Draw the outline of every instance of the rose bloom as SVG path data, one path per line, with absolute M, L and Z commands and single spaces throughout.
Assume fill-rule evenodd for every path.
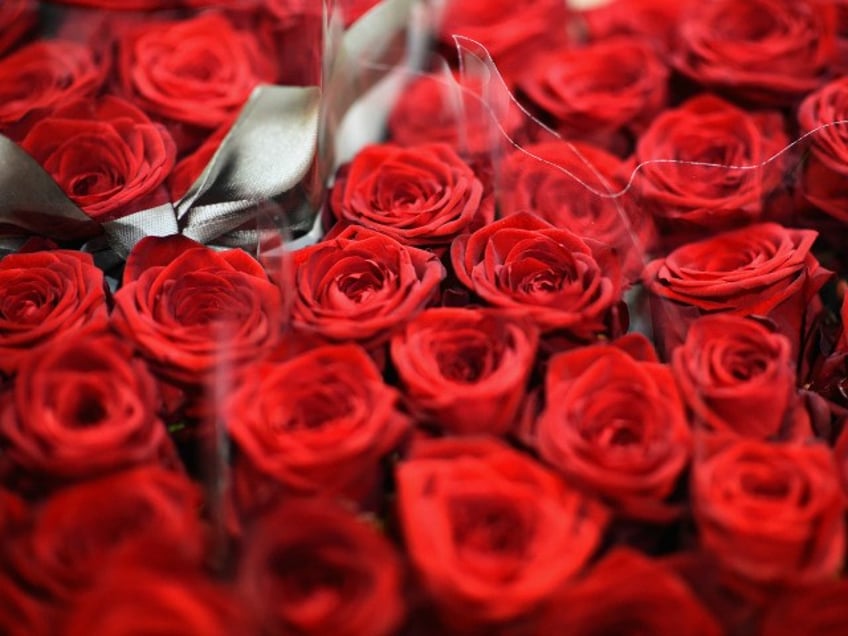
M 616 35 L 628 35 L 637 36 L 648 41 L 665 54 L 673 47 L 676 28 L 681 12 L 685 5 L 677 0 L 613 0 L 588 9 L 580 14 L 584 21 L 590 41 L 600 41 Z
M 628 548 L 620 547 L 612 550 L 583 578 L 557 596 L 545 621 L 546 633 L 590 636 L 650 634 L 654 636 L 677 636 L 684 634 L 695 636 L 720 636 L 724 633 L 718 622 L 700 602 L 690 589 L 668 568 Z
M 493 220 L 494 210 L 489 200 L 487 213 L 480 207 L 483 200 L 483 186 L 470 167 L 446 144 L 426 144 L 405 148 L 389 145 L 371 145 L 359 152 L 333 188 L 330 202 L 335 213 L 344 222 L 363 226 L 391 237 L 404 244 L 423 247 L 444 246 L 473 223 L 480 225 Z
M 534 59 L 522 76 L 520 87 L 529 100 L 548 116 L 558 132 L 568 139 L 585 139 L 613 152 L 628 150 L 633 136 L 638 136 L 657 113 L 666 106 L 668 69 L 652 45 L 642 39 L 618 36 L 591 43 L 583 48 L 568 48 L 541 55 Z
M 162 204 L 168 199 L 166 190 L 161 187 L 174 165 L 176 148 L 173 140 L 165 128 L 150 121 L 144 113 L 122 99 L 108 96 L 98 101 L 84 101 L 64 106 L 35 124 L 21 143 L 22 147 L 46 169 L 70 198 L 94 219 L 109 220 L 146 208 Z
M 839 634 L 848 633 L 848 582 L 843 579 L 824 582 L 818 585 L 796 588 L 781 595 L 771 604 L 762 621 L 760 636 L 796 636 L 800 634 Z
M 132 357 L 132 347 L 108 332 L 97 329 L 62 333 L 51 341 L 51 345 L 31 354 L 22 365 L 10 392 L 0 404 L 0 446 L 3 450 L 0 462 L 42 484 L 56 486 L 137 465 L 153 463 L 174 466 L 178 461 L 165 427 L 156 412 L 159 401 L 155 382 L 141 361 Z
M 38 23 L 38 0 L 6 0 L 0 7 L 0 56 L 13 49 L 28 33 Z
M 594 500 L 571 488 L 532 459 L 493 439 L 482 438 L 462 440 L 446 438 L 438 440 L 420 440 L 408 458 L 396 467 L 398 512 L 407 550 L 414 567 L 445 622 L 462 634 L 478 628 L 484 634 L 511 622 L 533 622 L 551 596 L 581 570 L 599 545 L 608 515 Z
M 404 611 L 401 563 L 392 545 L 372 527 L 326 499 L 299 500 L 292 499 L 259 521 L 246 538 L 238 574 L 238 589 L 247 607 L 265 634 L 298 634 L 304 636 L 362 636 L 388 636 L 395 633 Z
M 350 340 L 374 346 L 385 341 L 391 331 L 424 309 L 434 297 L 445 274 L 445 268 L 434 254 L 419 249 L 405 246 L 390 237 L 361 227 L 351 226 L 333 238 L 295 252 L 293 256 L 296 294 L 293 309 L 294 328 L 334 341 Z
M 494 310 L 455 308 L 433 308 L 425 311 L 394 335 L 391 344 L 391 356 L 405 390 L 405 395 L 420 420 L 454 434 L 487 433 L 500 436 L 508 431 L 520 408 L 534 361 L 539 334 L 535 326 L 519 319 L 507 317 Z
M 284 320 L 284 308 L 280 290 L 268 277 L 257 261 L 241 250 L 214 251 L 186 238 L 175 236 L 165 238 L 147 237 L 138 243 L 128 257 L 122 286 L 116 294 L 112 321 L 118 332 L 134 344 L 160 376 L 175 383 L 193 387 L 208 380 L 209 374 L 220 368 L 232 369 L 255 359 L 258 354 L 278 342 Z
M 518 108 L 511 104 L 503 108 L 490 104 L 480 78 L 453 78 L 449 76 L 426 75 L 414 79 L 407 85 L 394 104 L 388 120 L 388 131 L 392 142 L 405 146 L 410 146 L 441 141 L 452 146 L 464 157 L 485 158 L 505 140 L 504 136 L 520 140 L 524 117 Z
M 836 15 L 832 3 L 819 0 L 751 0 L 744 2 L 733 0 L 716 0 L 709 2 L 693 2 L 688 5 L 678 29 L 677 45 L 673 55 L 673 63 L 683 73 L 706 87 L 720 89 L 735 96 L 765 104 L 788 105 L 815 88 L 822 82 L 835 54 Z
M 639 209 L 629 193 L 618 197 L 627 184 L 620 177 L 624 167 L 617 157 L 586 143 L 561 141 L 551 141 L 524 146 L 523 151 L 515 151 L 504 159 L 499 176 L 498 192 L 499 212 L 505 216 L 525 211 L 540 217 L 557 227 L 568 230 L 581 237 L 592 239 L 611 246 L 615 251 L 627 280 L 637 280 L 643 267 L 644 252 L 654 243 L 654 230 L 650 216 Z
M 575 482 L 615 503 L 617 511 L 624 516 L 660 520 L 666 517 L 668 510 L 662 503 L 673 491 L 690 458 L 692 443 L 684 408 L 670 370 L 653 356 L 640 360 L 613 344 L 578 348 L 553 357 L 549 363 L 545 383 L 545 408 L 534 424 L 530 438 L 541 457 L 555 469 Z
M 90 254 L 68 250 L 52 250 L 7 255 L 0 262 L 0 374 L 13 375 L 31 351 L 48 344 L 58 337 L 78 329 L 88 324 L 105 323 L 107 318 L 106 289 L 102 271 L 96 267 Z
M 455 52 L 454 35 L 461 35 L 480 42 L 488 50 L 509 85 L 514 85 L 524 70 L 529 60 L 541 53 L 567 44 L 569 15 L 566 4 L 558 0 L 521 0 L 510 2 L 506 0 L 448 0 L 438 23 L 438 37 L 446 48 Z
M 528 316 L 544 331 L 564 330 L 578 339 L 592 339 L 595 335 L 606 331 L 610 310 L 620 301 L 621 283 L 617 261 L 611 251 L 598 244 L 590 245 L 567 230 L 556 228 L 539 218 L 526 213 L 518 213 L 491 224 L 471 234 L 458 237 L 452 245 L 451 258 L 459 281 L 488 303 L 516 316 Z
M 250 33 L 238 30 L 220 14 L 206 13 L 180 22 L 146 22 L 125 34 L 118 46 L 117 70 L 123 94 L 150 114 L 169 122 L 180 150 L 197 144 L 197 131 L 214 129 L 229 119 L 242 107 L 254 88 L 261 83 L 273 83 L 276 73 L 272 64 L 261 56 L 257 42 Z
M 775 444 L 749 439 L 731 443 L 696 462 L 693 471 L 692 495 L 696 520 L 702 546 L 729 571 L 751 581 L 762 583 L 793 584 L 823 581 L 835 576 L 842 566 L 845 549 L 844 499 L 831 453 L 824 445 L 807 446 L 788 444 Z
M 771 332 L 756 321 L 737 316 L 720 314 L 700 317 L 690 325 L 684 344 L 673 351 L 671 359 L 672 370 L 696 425 L 711 432 L 764 439 L 776 437 L 792 426 L 795 397 L 795 375 L 790 342 L 785 336 Z
M 199 491 L 184 475 L 157 467 L 143 467 L 80 483 L 58 492 L 48 499 L 39 512 L 33 529 L 13 555 L 13 571 L 33 586 L 60 600 L 71 600 L 84 589 L 95 583 L 104 566 L 124 553 L 146 543 L 153 534 L 172 554 L 200 563 L 203 551 L 203 536 L 198 514 L 200 503 Z
M 236 494 L 243 508 L 256 507 L 258 484 L 270 481 L 287 493 L 308 494 L 320 493 L 360 500 L 371 494 L 376 485 L 380 459 L 397 446 L 408 427 L 408 419 L 398 411 L 398 393 L 384 383 L 380 372 L 365 351 L 353 345 L 316 348 L 283 363 L 260 363 L 246 369 L 240 386 L 228 397 L 225 409 L 227 427 L 240 452 L 237 471 L 242 472 L 240 465 L 243 461 L 249 468 L 247 473 L 236 477 Z M 260 474 L 251 476 L 250 469 Z
M 678 248 L 666 257 L 654 260 L 645 267 L 642 280 L 651 296 L 651 309 L 654 332 L 661 350 L 668 353 L 684 341 L 689 325 L 702 314 L 723 313 L 765 320 L 790 341 L 794 359 L 819 304 L 817 293 L 833 273 L 822 267 L 810 251 L 818 233 L 813 231 L 789 229 L 773 223 L 764 223 L 728 232 Z
M 635 176 L 634 186 L 638 203 L 652 214 L 665 232 L 687 237 L 701 238 L 716 231 L 758 220 L 764 213 L 764 198 L 781 183 L 783 163 L 773 156 L 784 147 L 788 140 L 782 128 L 782 118 L 777 112 L 750 113 L 712 95 L 700 95 L 658 116 L 638 141 L 632 163 L 641 166 Z M 706 163 L 719 165 L 691 165 L 684 162 Z M 739 169 L 734 166 L 746 166 L 751 169 Z M 669 163 L 669 159 L 685 163 Z
M 0 132 L 17 140 L 23 137 L 33 120 L 62 104 L 93 95 L 101 86 L 105 78 L 104 68 L 87 46 L 70 41 L 50 40 L 32 43 L 0 59 Z
M 841 124 L 820 128 L 820 126 L 848 119 L 848 76 L 834 80 L 808 96 L 798 108 L 798 119 L 800 131 L 806 133 L 814 131 L 810 138 L 810 154 L 804 162 L 801 180 L 801 187 L 804 198 L 815 206 L 840 222 L 848 222 L 848 188 L 845 184 L 848 176 L 848 126 Z

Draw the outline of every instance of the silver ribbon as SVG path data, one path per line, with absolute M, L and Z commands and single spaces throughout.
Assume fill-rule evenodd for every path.
M 309 179 L 312 174 L 321 188 L 334 166 L 331 140 L 337 124 L 356 99 L 385 74 L 384 68 L 398 62 L 399 43 L 408 25 L 413 0 L 384 0 L 349 28 L 339 43 L 333 36 L 333 25 L 327 29 L 324 91 L 316 87 L 261 86 L 255 89 L 233 126 L 198 179 L 179 201 L 142 210 L 98 226 L 63 193 L 51 176 L 11 140 L 0 135 L 0 234 L 28 235 L 35 234 L 63 241 L 82 239 L 96 235 L 101 227 L 110 248 L 123 259 L 144 236 L 165 236 L 179 233 L 205 244 L 252 247 L 257 235 L 249 226 L 272 200 L 285 211 L 288 229 L 311 229 L 319 202 Z

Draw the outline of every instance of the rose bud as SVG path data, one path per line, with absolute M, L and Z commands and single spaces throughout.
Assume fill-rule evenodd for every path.
M 691 455 L 692 443 L 684 409 L 670 370 L 657 362 L 655 355 L 646 360 L 640 360 L 613 344 L 583 347 L 556 355 L 550 360 L 545 382 L 545 407 L 525 438 L 552 467 L 574 482 L 614 503 L 621 516 L 660 522 L 672 517 L 675 512 L 663 502 L 674 490 Z
M 36 25 L 38 21 L 38 0 L 5 0 L 0 7 L 0 55 L 5 54 L 13 49 Z
M 589 340 L 606 332 L 610 311 L 621 299 L 621 283 L 617 261 L 611 251 L 591 241 L 585 242 L 569 231 L 554 227 L 545 221 L 526 213 L 519 213 L 493 223 L 471 234 L 458 237 L 452 244 L 451 254 L 454 270 L 460 282 L 490 304 L 512 315 L 531 318 L 543 332 L 564 331 L 579 340 Z
M 196 387 L 209 380 L 211 373 L 223 368 L 234 371 L 279 341 L 285 315 L 280 290 L 268 277 L 257 261 L 241 250 L 215 251 L 179 235 L 166 238 L 148 237 L 139 242 L 128 257 L 122 286 L 116 294 L 113 323 L 118 332 L 132 342 L 162 378 L 189 387 Z
M 842 580 L 826 581 L 816 586 L 796 587 L 778 597 L 770 606 L 762 621 L 759 636 L 796 636 L 800 634 L 839 634 L 848 633 L 848 581 Z
M 47 345 L 57 338 L 89 324 L 105 324 L 107 317 L 106 293 L 103 273 L 95 264 L 90 254 L 70 250 L 52 250 L 8 255 L 0 260 L 0 376 L 14 374 L 27 356 L 35 349 Z
M 300 250 L 294 253 L 296 295 L 293 308 L 294 327 L 306 333 L 313 333 L 332 341 L 354 341 L 367 346 L 376 346 L 385 342 L 392 330 L 403 324 L 425 308 L 432 301 L 445 274 L 444 267 L 436 256 L 423 250 L 403 245 L 392 238 L 365 228 L 350 226 L 331 239 Z
M 404 148 L 388 145 L 370 145 L 356 155 L 345 174 L 336 183 L 331 194 L 331 204 L 335 213 L 342 222 L 363 226 L 386 235 L 406 245 L 435 248 L 446 246 L 457 235 L 468 230 L 470 225 L 480 226 L 493 220 L 495 213 L 490 199 L 483 208 L 483 185 L 468 165 L 446 144 L 427 144 Z
M 464 36 L 481 43 L 488 51 L 508 84 L 514 85 L 526 68 L 527 63 L 540 53 L 567 45 L 569 39 L 567 30 L 569 14 L 566 4 L 558 0 L 521 0 L 514 2 L 503 0 L 449 0 L 441 13 L 438 28 L 438 36 L 443 45 L 452 52 L 456 50 L 454 35 Z
M 674 65 L 684 74 L 706 87 L 722 90 L 739 98 L 771 105 L 788 105 L 815 88 L 822 82 L 835 54 L 836 16 L 832 3 L 815 0 L 752 0 L 742 3 L 731 0 L 689 3 L 678 27 L 676 48 L 672 57 Z
M 241 108 L 257 85 L 274 81 L 276 72 L 271 62 L 262 57 L 258 43 L 251 33 L 237 30 L 225 17 L 216 13 L 205 13 L 193 18 L 175 22 L 146 22 L 127 32 L 118 44 L 117 69 L 122 93 L 148 113 L 163 120 L 169 125 L 180 150 L 186 150 L 197 145 L 200 136 L 216 128 L 234 116 Z
M 845 549 L 844 501 L 832 455 L 824 445 L 806 446 L 790 444 L 773 444 L 751 439 L 743 439 L 726 445 L 694 463 L 692 493 L 695 516 L 702 546 L 729 572 L 756 583 L 800 584 L 826 580 L 835 576 L 842 566 Z
M 61 104 L 92 96 L 105 81 L 105 73 L 103 67 L 88 47 L 74 42 L 61 40 L 45 40 L 30 44 L 0 59 L 0 132 L 17 140 L 23 137 L 34 119 L 47 113 Z
M 666 257 L 648 263 L 643 273 L 643 282 L 651 296 L 651 309 L 654 332 L 660 350 L 667 354 L 684 341 L 690 324 L 700 316 L 709 313 L 721 313 L 748 317 L 767 322 L 791 341 L 792 360 L 797 356 L 809 325 L 818 309 L 817 293 L 833 273 L 823 268 L 810 250 L 818 234 L 814 231 L 788 229 L 774 223 L 765 223 L 723 233 L 710 238 L 680 247 Z
M 424 587 L 436 605 L 442 619 L 458 633 L 498 633 L 497 628 L 518 623 L 533 625 L 551 595 L 579 573 L 598 547 L 606 525 L 607 513 L 594 500 L 571 488 L 532 459 L 495 440 L 483 438 L 461 440 L 448 438 L 419 441 L 408 459 L 396 468 L 398 512 L 408 553 Z
M 748 113 L 712 95 L 701 95 L 659 115 L 638 141 L 632 163 L 640 167 L 634 178 L 635 197 L 638 204 L 651 214 L 662 231 L 668 235 L 671 243 L 677 243 L 758 220 L 764 215 L 764 198 L 781 184 L 783 163 L 776 155 L 788 142 L 780 115 L 776 112 Z M 670 158 L 682 163 L 669 162 Z
M 238 587 L 245 604 L 259 625 L 263 634 L 297 634 L 301 636 L 323 636 L 331 634 L 338 636 L 387 636 L 393 634 L 403 616 L 402 575 L 400 561 L 391 544 L 373 528 L 328 500 L 317 499 L 303 500 L 292 499 L 269 515 L 259 519 L 246 539 L 238 574 Z
M 518 413 L 533 366 L 538 340 L 538 330 L 533 325 L 517 318 L 509 318 L 494 310 L 455 308 L 433 308 L 425 311 L 394 336 L 391 343 L 391 355 L 405 390 L 406 398 L 421 421 L 453 434 L 480 434 L 503 435 L 509 431 Z
M 690 589 L 667 567 L 628 548 L 614 548 L 583 578 L 557 596 L 545 621 L 546 633 L 600 636 L 607 634 L 650 634 L 654 636 L 676 636 L 683 634 L 694 636 L 722 636 L 723 632 L 718 622 L 700 602 Z
M 848 188 L 845 184 L 848 176 L 848 127 L 844 124 L 828 125 L 848 119 L 848 76 L 834 80 L 810 95 L 803 101 L 798 110 L 798 120 L 801 132 L 810 134 L 810 152 L 804 163 L 800 181 L 804 198 L 818 208 L 842 223 L 848 222 Z
M 505 216 L 525 211 L 540 217 L 559 228 L 568 230 L 581 237 L 598 241 L 613 248 L 627 280 L 637 280 L 642 270 L 644 254 L 654 241 L 654 231 L 651 217 L 636 206 L 630 194 L 619 196 L 627 185 L 621 178 L 622 162 L 615 156 L 585 143 L 561 141 L 552 141 L 525 146 L 523 151 L 515 151 L 504 159 L 499 176 L 498 201 L 500 213 Z
M 173 140 L 165 128 L 150 121 L 144 113 L 122 99 L 108 96 L 98 101 L 85 101 L 63 106 L 35 124 L 20 144 L 51 175 L 70 198 L 91 217 L 101 221 L 114 219 L 142 209 L 160 205 L 168 200 L 168 193 L 161 187 L 174 165 L 176 150 Z
M 795 384 L 794 361 L 791 356 L 791 344 L 785 336 L 771 332 L 756 321 L 736 316 L 720 314 L 700 317 L 691 324 L 684 343 L 673 351 L 671 362 L 673 372 L 696 426 L 711 432 L 764 439 L 776 437 L 786 433 L 792 436 L 794 426 Z
M 13 572 L 36 588 L 59 600 L 72 600 L 84 589 L 95 583 L 104 566 L 124 553 L 148 542 L 154 534 L 173 556 L 199 563 L 203 553 L 203 534 L 198 515 L 200 504 L 199 492 L 184 475 L 156 467 L 145 467 L 117 473 L 95 480 L 80 483 L 54 494 L 44 505 L 37 517 L 34 529 L 14 555 Z
M 258 495 L 276 487 L 286 494 L 324 494 L 361 501 L 372 493 L 378 481 L 380 459 L 397 446 L 408 427 L 408 419 L 397 410 L 398 393 L 384 382 L 375 364 L 362 349 L 353 345 L 316 348 L 283 363 L 259 363 L 246 370 L 240 386 L 228 397 L 225 409 L 227 427 L 240 452 L 236 465 L 236 496 L 243 511 L 265 504 Z
M 633 140 L 666 105 L 668 69 L 652 45 L 641 39 L 619 36 L 592 43 L 583 48 L 566 48 L 542 55 L 534 59 L 522 76 L 520 87 L 529 100 L 547 116 L 561 135 L 568 140 L 583 139 L 612 152 L 627 154 Z
M 133 359 L 131 346 L 108 332 L 96 330 L 64 333 L 52 341 L 51 345 L 32 354 L 22 365 L 10 392 L 0 404 L 0 462 L 37 487 L 53 487 L 142 464 L 157 463 L 171 467 L 178 465 L 178 460 L 164 425 L 157 415 L 159 399 L 155 382 L 140 359 Z

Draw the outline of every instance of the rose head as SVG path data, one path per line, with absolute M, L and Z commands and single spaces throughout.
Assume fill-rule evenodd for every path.
M 695 516 L 702 546 L 730 572 L 754 582 L 801 584 L 828 580 L 841 570 L 845 549 L 844 499 L 831 453 L 825 446 L 775 444 L 749 439 L 731 443 L 694 463 L 692 491 Z
M 101 270 L 97 268 L 89 254 L 68 250 L 54 250 L 7 255 L 0 262 L 0 374 L 13 375 L 31 351 L 47 344 L 57 337 L 92 323 L 105 323 L 107 318 L 105 283 Z
M 620 301 L 621 287 L 618 264 L 612 252 L 599 244 L 592 243 L 594 250 L 585 242 L 567 230 L 556 228 L 545 221 L 526 213 L 519 213 L 491 224 L 471 234 L 458 237 L 452 244 L 451 257 L 455 273 L 462 283 L 488 303 L 517 316 L 528 316 L 545 332 L 562 330 L 579 339 L 591 339 L 607 330 L 606 323 L 611 309 Z
M 783 105 L 791 103 L 820 84 L 834 58 L 836 39 L 836 13 L 832 3 L 818 0 L 752 0 L 741 3 L 730 0 L 717 0 L 710 2 L 693 2 L 688 5 L 678 29 L 678 38 L 672 58 L 675 66 L 683 73 L 703 86 L 723 90 L 738 97 L 766 104 Z
M 591 41 L 599 41 L 617 35 L 626 35 L 637 36 L 650 42 L 665 54 L 673 47 L 676 27 L 682 10 L 686 4 L 673 0 L 614 0 L 590 8 L 581 14 Z
M 358 226 L 350 226 L 335 237 L 294 253 L 296 298 L 293 307 L 293 321 L 295 328 L 334 341 L 352 340 L 367 345 L 376 345 L 386 341 L 391 331 L 424 309 L 438 292 L 438 287 L 445 274 L 444 267 L 435 255 L 420 249 L 405 246 L 388 236 Z
M 392 338 L 391 355 L 405 389 L 405 395 L 415 412 L 422 421 L 454 434 L 505 434 L 511 426 L 519 410 L 533 365 L 538 337 L 537 328 L 525 321 L 504 316 L 494 310 L 454 308 L 434 308 L 423 312 Z
M 85 101 L 63 106 L 35 124 L 21 143 L 22 147 L 46 169 L 70 198 L 95 220 L 110 220 L 145 208 L 163 204 L 167 199 L 167 193 L 160 188 L 174 165 L 176 150 L 173 140 L 165 128 L 150 121 L 144 113 L 122 99 L 108 96 L 98 101 Z
M 491 629 L 516 621 L 533 620 L 554 592 L 580 572 L 598 546 L 606 524 L 606 513 L 595 501 L 570 488 L 534 460 L 493 439 L 482 438 L 462 440 L 421 440 L 408 459 L 397 466 L 398 510 L 408 554 L 424 586 L 446 623 L 467 634 L 461 628 Z
M 240 459 L 269 480 L 279 484 L 286 493 L 307 494 L 320 493 L 360 500 L 373 493 L 381 458 L 397 445 L 408 428 L 408 420 L 397 409 L 398 393 L 385 384 L 375 364 L 361 348 L 352 345 L 317 348 L 283 363 L 261 363 L 246 369 L 241 385 L 229 397 L 225 415 L 228 429 L 241 453 Z M 251 499 L 253 487 L 241 493 Z
M 652 319 L 659 349 L 667 354 L 684 341 L 689 325 L 702 314 L 725 313 L 767 321 L 791 341 L 793 358 L 797 355 L 804 336 L 816 309 L 816 295 L 832 273 L 822 267 L 810 251 L 818 233 L 812 231 L 788 229 L 773 223 L 765 223 L 727 232 L 680 247 L 667 256 L 649 263 L 643 273 L 643 282 L 651 295 Z
M 118 332 L 132 342 L 160 376 L 178 384 L 194 387 L 208 381 L 211 373 L 221 365 L 230 369 L 255 359 L 260 352 L 271 347 L 279 340 L 285 316 L 280 289 L 270 281 L 258 262 L 241 250 L 218 252 L 176 235 L 168 238 L 148 237 L 138 243 L 128 258 L 122 286 L 115 296 L 115 310 L 111 319 Z
M 322 636 L 331 634 L 339 636 L 387 636 L 394 633 L 403 615 L 402 576 L 400 562 L 391 544 L 372 527 L 336 506 L 332 501 L 320 499 L 291 500 L 267 516 L 257 520 L 256 526 L 245 541 L 245 552 L 239 567 L 238 588 L 247 606 L 265 633 Z
M 388 145 L 368 146 L 357 154 L 343 178 L 335 184 L 332 195 L 332 204 L 336 215 L 346 222 L 366 227 L 391 237 L 402 243 L 421 247 L 446 245 L 475 221 L 480 224 L 493 220 L 494 211 L 489 200 L 487 213 L 480 207 L 483 200 L 483 186 L 471 170 L 447 144 L 427 144 L 404 148 Z
M 638 360 L 614 345 L 595 345 L 561 353 L 550 360 L 545 383 L 546 407 L 535 423 L 530 438 L 543 459 L 556 470 L 582 486 L 617 504 L 616 509 L 621 515 L 659 520 L 668 515 L 663 502 L 673 491 L 690 458 L 692 441 L 683 406 L 669 369 L 654 359 Z

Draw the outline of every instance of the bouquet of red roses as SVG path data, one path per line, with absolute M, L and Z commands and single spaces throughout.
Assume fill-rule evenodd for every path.
M 559 0 L 470 0 L 353 2 L 150 0 L 6 0 L 0 11 L 0 634 L 483 635 L 521 636 L 631 634 L 728 636 L 848 633 L 845 514 L 848 479 L 848 264 L 840 247 L 848 237 L 848 5 L 840 0 L 620 0 L 580 11 Z

